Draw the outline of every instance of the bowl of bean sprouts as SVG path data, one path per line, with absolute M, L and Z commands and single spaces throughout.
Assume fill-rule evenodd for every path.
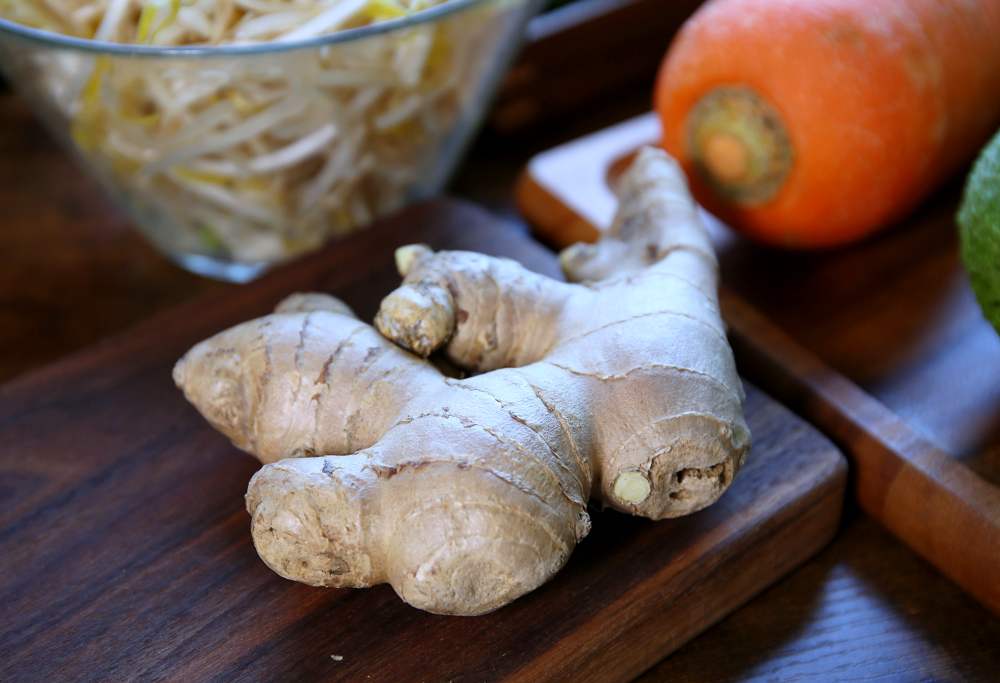
M 310 251 L 408 203 L 440 191 L 452 173 L 539 2 L 535 0 L 0 0 L 0 67 L 57 137 L 68 146 L 154 245 L 183 267 L 209 277 L 247 282 L 274 265 Z

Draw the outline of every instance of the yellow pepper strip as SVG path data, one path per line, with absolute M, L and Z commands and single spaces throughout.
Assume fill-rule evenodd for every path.
M 194 170 L 186 167 L 178 166 L 172 169 L 177 176 L 190 181 L 216 185 L 225 185 L 231 180 L 224 176 L 207 172 Z
M 151 41 L 153 34 L 153 24 L 159 11 L 158 5 L 154 2 L 145 4 L 142 9 L 140 14 L 137 31 L 137 41 L 140 43 L 146 43 Z
M 156 35 L 162 30 L 175 22 L 182 5 L 182 0 L 170 0 L 170 12 L 166 19 L 159 25 L 153 35 L 153 39 L 155 39 Z M 191 4 L 193 3 L 187 2 L 183 4 Z
M 137 31 L 137 43 L 152 43 L 159 32 L 173 23 L 176 19 L 182 4 L 182 0 L 169 0 L 169 14 L 157 24 L 156 20 L 163 6 L 162 0 L 152 0 L 144 5 L 140 14 Z
M 367 14 L 373 21 L 381 21 L 406 16 L 410 12 L 394 0 L 371 0 L 365 10 Z
M 104 77 L 110 67 L 110 59 L 106 56 L 100 56 L 94 59 L 93 71 L 82 89 L 80 101 L 80 109 L 71 127 L 71 135 L 75 142 L 83 149 L 88 151 L 94 149 L 100 141 L 101 135 L 100 125 L 101 117 L 101 93 Z

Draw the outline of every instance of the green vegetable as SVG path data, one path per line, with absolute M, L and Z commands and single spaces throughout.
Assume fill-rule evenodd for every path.
M 982 151 L 969 177 L 958 216 L 961 244 L 961 256 L 969 275 L 974 292 L 986 318 L 1000 333 L 1000 131 Z

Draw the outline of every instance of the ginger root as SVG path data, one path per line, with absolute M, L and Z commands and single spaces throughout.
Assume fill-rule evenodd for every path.
M 255 546 L 266 563 L 284 577 L 319 586 L 361 587 L 388 582 L 407 603 L 435 613 L 471 615 L 489 612 L 538 587 L 562 567 L 575 546 L 590 530 L 587 502 L 592 497 L 617 510 L 656 519 L 689 514 L 714 502 L 729 487 L 749 448 L 750 435 L 742 415 L 742 389 L 718 309 L 716 259 L 678 166 L 661 151 L 646 149 L 620 183 L 621 206 L 613 228 L 597 245 L 575 245 L 561 254 L 567 277 L 586 284 L 566 284 L 528 271 L 513 261 L 465 252 L 439 252 L 415 244 L 396 252 L 404 283 L 384 300 L 375 322 L 382 334 L 359 320 L 338 300 L 321 294 L 295 295 L 274 314 L 239 325 L 195 346 L 177 364 L 173 376 L 187 397 L 218 430 L 266 463 L 250 482 L 247 498 Z M 465 379 L 449 379 L 423 358 L 439 348 L 459 367 L 480 373 Z

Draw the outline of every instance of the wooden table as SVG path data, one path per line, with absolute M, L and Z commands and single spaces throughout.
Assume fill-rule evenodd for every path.
M 1000 622 L 876 525 L 849 507 L 838 539 L 813 560 L 644 675 L 643 681 L 767 680 L 994 680 L 1000 659 Z M 0 382 L 125 329 L 154 312 L 204 292 L 234 287 L 201 279 L 175 268 L 145 244 L 124 218 L 49 140 L 14 95 L 0 96 Z M 477 143 L 455 181 L 453 192 L 476 200 L 520 225 L 510 199 L 514 177 L 531 154 L 645 110 L 648 94 L 637 90 L 624 93 L 598 111 L 580 112 L 552 125 L 513 138 L 487 133 Z

